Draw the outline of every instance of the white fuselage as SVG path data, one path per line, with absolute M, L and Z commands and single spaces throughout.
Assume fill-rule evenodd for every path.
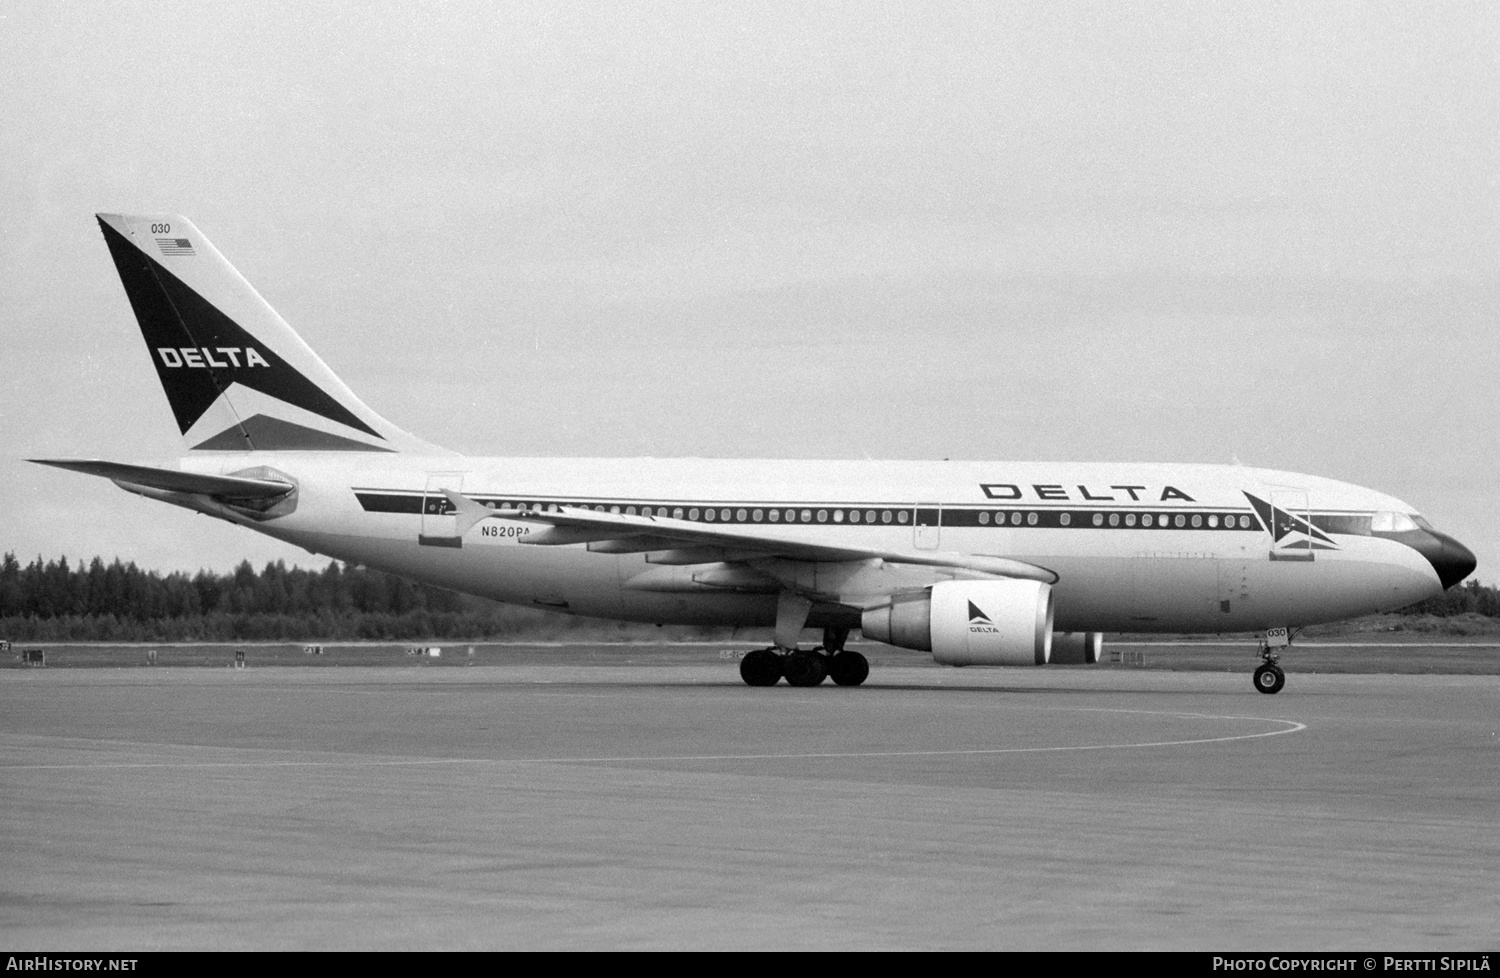
M 973 554 L 1012 558 L 1055 571 L 1056 628 L 1060 631 L 1225 632 L 1303 625 L 1398 608 L 1440 592 L 1443 586 L 1428 559 L 1407 543 L 1369 531 L 1382 514 L 1415 515 L 1411 507 L 1389 496 L 1343 482 L 1269 469 L 1188 464 L 481 458 L 352 452 L 198 453 L 183 464 L 194 472 L 228 474 L 266 467 L 297 482 L 296 510 L 269 522 L 236 521 L 308 550 L 496 600 L 590 616 L 650 622 L 770 625 L 776 620 L 776 594 L 720 589 L 646 590 L 630 582 L 655 566 L 651 553 L 600 553 L 584 545 L 531 545 L 532 527 L 521 521 L 490 519 L 457 538 L 442 488 L 495 506 L 515 502 L 654 512 L 677 519 L 742 526 L 787 540 L 887 551 Z M 1292 532 L 1276 540 L 1251 496 L 1326 530 L 1322 535 Z

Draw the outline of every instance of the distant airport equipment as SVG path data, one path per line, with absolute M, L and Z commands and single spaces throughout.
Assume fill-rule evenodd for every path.
M 24 664 L 31 667 L 45 667 L 45 653 L 43 649 L 38 648 L 22 649 L 21 657 Z
M 316 552 L 457 591 L 579 615 L 644 622 L 763 627 L 775 643 L 739 658 L 740 676 L 750 686 L 862 684 L 869 661 L 845 644 L 852 631 L 956 665 L 1025 665 L 1097 660 L 1101 633 L 1262 633 L 1255 689 L 1275 694 L 1285 680 L 1278 663 L 1289 629 L 1403 607 L 1455 585 L 1475 569 L 1474 555 L 1398 498 L 1347 483 L 1298 473 L 1231 465 L 1119 463 L 486 458 L 459 455 L 418 439 L 382 418 L 352 392 L 189 221 L 177 215 L 99 214 L 98 221 L 188 452 L 175 469 L 81 458 L 36 461 L 113 480 L 126 491 L 209 515 Z M 821 629 L 821 645 L 802 647 L 804 629 Z M 834 384 L 859 382 L 853 366 Z
M 324 653 L 324 649 L 322 645 L 304 645 L 302 648 L 303 654 L 310 655 L 321 655 Z
M 0 639 L 0 654 L 9 653 L 11 649 L 11 641 Z
M 440 658 L 442 651 L 441 647 L 423 646 L 411 646 L 406 648 L 405 654 L 409 656 L 414 656 L 424 658 Z
M 148 649 L 146 653 L 146 664 L 149 666 L 154 666 L 157 664 L 158 650 L 154 649 Z
M 236 649 L 235 654 L 233 667 L 236 669 L 241 669 L 245 668 L 246 655 L 244 649 Z

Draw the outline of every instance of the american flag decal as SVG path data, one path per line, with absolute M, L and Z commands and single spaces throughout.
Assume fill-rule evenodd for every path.
M 155 238 L 162 253 L 167 256 L 186 255 L 191 256 L 195 254 L 189 239 L 179 238 Z

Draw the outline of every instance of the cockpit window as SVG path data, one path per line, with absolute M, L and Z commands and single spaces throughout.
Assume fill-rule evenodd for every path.
M 1436 532 L 1432 525 L 1423 517 L 1418 514 L 1412 514 L 1413 521 L 1422 529 L 1429 532 Z
M 1378 533 L 1386 532 L 1391 533 L 1409 532 L 1418 530 L 1418 523 L 1409 515 L 1397 512 L 1386 511 L 1374 513 L 1372 517 L 1372 531 Z

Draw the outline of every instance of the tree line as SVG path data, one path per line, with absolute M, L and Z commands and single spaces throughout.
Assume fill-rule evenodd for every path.
M 44 562 L 40 556 L 24 567 L 10 551 L 0 558 L 0 638 L 15 640 L 219 641 L 317 638 L 386 640 L 393 639 L 499 637 L 534 628 L 553 616 L 415 583 L 375 570 L 332 562 L 320 571 L 286 566 L 283 560 L 269 563 L 258 573 L 247 560 L 225 575 L 201 569 L 197 574 L 151 572 L 117 558 L 107 565 L 97 556 L 87 564 L 70 565 L 66 557 Z
M 227 574 L 147 571 L 117 558 L 107 565 L 99 556 L 73 567 L 65 557 L 45 562 L 39 556 L 25 567 L 8 551 L 0 561 L 0 637 L 13 640 L 168 641 L 292 640 L 308 638 L 379 640 L 489 638 L 565 629 L 555 614 L 513 607 L 417 583 L 376 570 L 331 561 L 322 571 L 287 567 L 283 561 L 270 562 L 258 573 L 247 560 Z M 1449 617 L 1470 613 L 1500 619 L 1500 589 L 1473 580 L 1403 610 L 1407 613 Z
M 1425 600 L 1402 610 L 1408 614 L 1423 614 L 1444 617 L 1452 617 L 1464 614 L 1476 614 L 1492 618 L 1500 618 L 1500 588 L 1480 584 L 1476 579 L 1471 579 L 1438 595 Z

